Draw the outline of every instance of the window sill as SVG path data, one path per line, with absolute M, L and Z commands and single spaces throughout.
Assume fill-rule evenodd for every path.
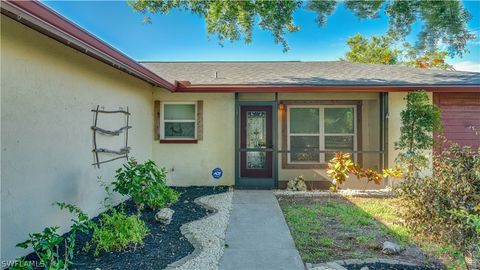
M 161 138 L 160 143 L 169 144 L 197 144 L 198 142 L 198 140 L 196 139 L 184 140 L 166 139 L 162 139 Z

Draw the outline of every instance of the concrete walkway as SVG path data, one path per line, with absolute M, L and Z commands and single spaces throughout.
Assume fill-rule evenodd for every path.
M 298 252 L 295 247 L 293 240 L 279 205 L 272 191 L 242 190 L 238 190 L 233 193 L 232 210 L 229 223 L 226 234 L 226 248 L 220 262 L 220 270 L 304 270 L 304 265 Z

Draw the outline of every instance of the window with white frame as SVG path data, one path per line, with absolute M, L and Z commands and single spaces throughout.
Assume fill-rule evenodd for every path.
M 288 162 L 292 164 L 322 164 L 326 163 L 333 157 L 334 153 L 325 153 L 321 151 L 332 151 L 353 152 L 356 148 L 356 106 L 352 105 L 292 105 L 288 107 L 288 140 L 287 142 L 290 152 L 288 156 Z
M 161 138 L 165 140 L 171 139 L 174 140 L 187 140 L 196 139 L 197 129 L 197 102 L 162 102 L 161 111 L 161 122 L 160 129 L 161 133 Z

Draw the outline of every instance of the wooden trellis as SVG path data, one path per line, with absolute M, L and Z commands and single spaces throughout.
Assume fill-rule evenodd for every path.
M 92 165 L 97 166 L 99 169 L 101 164 L 124 158 L 127 159 L 130 151 L 130 147 L 128 145 L 128 130 L 133 127 L 129 125 L 129 119 L 130 113 L 128 107 L 124 110 L 110 110 L 112 111 L 104 110 L 100 110 L 100 106 L 97 105 L 96 109 L 91 110 L 94 114 L 94 125 L 90 127 L 93 131 L 93 143 L 94 149 L 91 151 L 94 153 L 94 157 L 95 161 Z M 116 130 L 108 130 L 97 126 L 99 113 L 112 114 L 117 113 L 121 113 L 125 115 L 126 119 L 126 125 Z M 125 140 L 124 147 L 119 150 L 114 150 L 103 148 L 99 148 L 97 144 L 97 135 L 103 135 L 118 136 L 125 132 Z M 101 161 L 99 157 L 99 153 L 115 154 L 119 156 L 110 159 Z

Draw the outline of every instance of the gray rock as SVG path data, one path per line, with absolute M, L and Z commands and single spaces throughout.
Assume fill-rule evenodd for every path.
M 362 260 L 356 259 L 346 259 L 348 260 L 344 260 L 344 264 L 343 265 L 359 264 L 362 264 Z
M 421 260 L 425 260 L 425 256 L 421 249 L 418 248 L 414 246 L 410 246 L 402 252 L 402 255 L 409 257 L 412 257 Z
M 400 245 L 397 244 L 392 242 L 386 241 L 383 244 L 382 253 L 389 255 L 394 255 L 400 253 L 402 249 L 401 249 Z
M 166 224 L 170 224 L 172 217 L 175 211 L 169 208 L 163 208 L 157 212 L 155 216 L 155 219 L 160 222 Z
M 330 263 L 326 263 L 326 267 L 327 266 L 332 269 L 335 270 L 347 270 L 346 268 L 334 262 L 328 262 Z
M 286 189 L 289 191 L 307 191 L 307 187 L 305 183 L 304 178 L 303 176 L 299 176 L 294 179 L 289 181 Z

